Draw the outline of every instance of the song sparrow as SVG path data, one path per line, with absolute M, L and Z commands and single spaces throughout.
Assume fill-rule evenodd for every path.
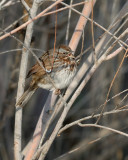
M 21 107 L 25 105 L 37 88 L 43 88 L 51 91 L 55 91 L 57 93 L 58 90 L 65 88 L 70 84 L 76 72 L 78 64 L 79 64 L 79 58 L 75 58 L 73 54 L 72 53 L 72 49 L 71 51 L 70 47 L 63 45 L 58 46 L 55 50 L 53 49 L 49 50 L 40 57 L 39 59 L 41 62 L 44 68 L 43 68 L 37 63 L 31 68 L 27 75 L 27 78 L 31 76 L 32 76 L 32 79 L 30 85 L 28 89 L 21 97 L 16 104 L 16 106 L 21 106 Z

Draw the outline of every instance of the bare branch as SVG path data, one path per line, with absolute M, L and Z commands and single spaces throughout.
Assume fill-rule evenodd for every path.
M 67 27 L 65 41 L 66 39 L 66 44 L 68 44 L 69 32 L 70 23 L 71 13 L 71 9 L 69 9 L 68 18 Z M 73 0 L 70 1 L 70 7 L 72 5 L 73 1 Z
M 96 115 L 91 116 L 93 115 L 85 117 L 70 123 L 66 125 L 62 128 L 60 130 L 58 133 L 58 135 L 59 135 L 66 130 L 71 127 L 78 124 L 79 123 L 83 121 L 88 120 L 94 118 L 96 118 L 100 116 L 100 114 L 96 114 Z M 104 112 L 103 115 L 104 116 L 112 114 L 116 114 L 122 112 L 127 112 L 128 110 L 128 109 L 123 109 L 119 110 L 113 110 L 108 112 Z
M 4 39 L 9 36 L 24 28 L 29 24 L 31 23 L 40 17 L 45 13 L 56 5 L 60 3 L 60 2 L 64 0 L 59 0 L 57 1 L 53 4 L 40 13 L 36 16 L 34 18 L 30 19 L 25 23 L 15 29 L 8 33 L 0 37 L 0 40 Z
M 105 129 L 113 132 L 124 136 L 128 137 L 128 134 L 115 129 L 108 127 L 95 124 L 83 124 L 79 123 L 77 124 L 81 127 L 95 127 Z
M 21 160 L 22 158 L 21 153 L 22 143 L 21 145 L 22 139 L 22 108 L 21 108 L 17 110 L 17 106 L 16 108 L 15 119 L 15 123 L 14 140 L 14 151 L 15 159 L 17 160 Z M 19 78 L 17 94 L 16 102 L 17 102 L 19 98 L 20 98 L 24 91 L 25 81 L 26 74 L 27 68 L 28 56 L 29 52 L 24 47 L 22 54 L 21 64 L 20 69 Z M 26 45 L 29 49 L 30 45 L 33 31 L 33 26 L 34 24 L 33 22 L 31 23 L 27 26 L 25 38 L 24 43 L 25 47 Z M 38 9 L 38 5 L 35 0 L 33 3 L 33 4 L 32 8 L 30 12 L 31 12 L 31 16 L 34 17 L 35 17 Z
M 94 24 L 100 28 L 104 31 L 109 35 L 112 37 L 118 42 L 127 47 L 128 47 L 128 45 L 124 42 L 114 35 L 108 30 L 104 28 L 104 27 L 97 23 L 98 22 L 93 21 Z M 87 17 L 83 14 L 75 9 L 71 7 L 70 7 L 73 11 L 77 13 L 90 21 L 92 21 L 91 19 Z M 68 6 L 70 5 L 64 4 L 66 3 L 61 2 L 63 5 Z M 127 2 L 125 8 L 128 4 Z M 74 45 L 75 47 L 75 44 Z
M 27 3 L 23 0 L 20 0 L 23 5 L 29 14 L 30 8 Z

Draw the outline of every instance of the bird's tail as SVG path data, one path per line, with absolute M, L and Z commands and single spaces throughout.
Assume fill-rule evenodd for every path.
M 17 103 L 16 102 L 16 106 L 24 107 L 24 106 L 29 100 L 34 93 L 37 89 L 38 88 L 34 88 L 34 89 L 31 87 L 29 87 L 23 94 L 19 99 Z

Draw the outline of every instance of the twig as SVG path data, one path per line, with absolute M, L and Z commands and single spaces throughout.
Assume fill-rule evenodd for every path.
M 117 41 L 114 41 L 111 45 L 105 52 L 103 48 L 104 54 L 108 55 L 108 56 L 106 56 L 106 61 L 108 56 L 109 56 L 109 59 L 110 57 L 112 58 L 117 55 L 117 54 L 120 53 L 121 50 L 125 49 L 126 50 L 123 46 L 120 47 L 120 50 L 117 50 L 116 53 L 114 52 L 114 54 L 112 53 L 108 55 L 109 52 L 113 49 L 113 47 L 115 46 Z M 128 29 L 125 30 L 119 37 L 120 40 L 123 37 L 128 33 Z M 119 29 L 114 33 L 114 35 L 117 34 L 119 32 Z M 113 56 L 111 57 L 111 54 L 113 54 Z M 127 43 L 127 40 L 124 42 Z M 121 29 L 123 26 L 122 27 L 119 27 Z M 109 40 L 110 43 L 111 39 Z M 123 48 L 121 49 L 121 48 Z M 124 23 L 125 24 L 125 23 Z M 118 53 L 117 53 L 118 52 Z M 100 53 L 101 54 L 101 53 Z
M 97 142 L 103 140 L 104 142 L 105 138 L 111 137 L 110 136 L 114 135 L 114 132 L 111 133 L 111 131 L 106 129 L 104 132 L 104 130 L 100 130 L 96 132 L 97 133 L 92 136 L 88 136 L 88 138 L 82 139 L 81 142 L 76 145 L 75 148 L 73 147 L 75 149 L 72 149 L 69 151 L 63 154 L 55 159 L 53 160 L 70 160 L 72 157 L 72 160 L 74 156 L 75 158 L 79 156 L 77 155 L 81 155 L 81 153 L 86 151 L 89 150 L 90 146 L 91 148 L 91 144 L 93 144 Z M 113 126 L 118 127 L 118 123 L 112 123 L 111 126 Z M 115 152 L 115 147 L 114 150 Z M 107 153 L 108 155 L 108 152 Z
M 93 53 L 93 55 L 95 63 L 97 63 L 97 56 L 95 50 L 95 44 L 94 35 L 94 31 L 93 18 L 93 0 L 92 1 L 92 10 L 91 19 L 92 19 L 91 23 L 91 27 L 92 39 Z
M 51 5 L 43 11 L 33 18 L 28 20 L 28 21 L 15 29 L 8 33 L 0 37 L 0 41 L 1 40 L 11 35 L 24 28 L 29 24 L 31 23 L 40 17 L 49 10 L 58 4 L 62 1 L 64 0 L 59 0 L 55 2 L 55 3 Z
M 27 3 L 23 0 L 20 0 L 23 5 L 29 14 L 30 8 Z
M 56 45 L 56 40 L 57 28 L 57 13 L 56 11 L 55 18 L 55 32 L 54 45 L 53 58 L 52 62 L 52 66 L 53 68 L 54 61 L 54 57 Z M 57 6 L 56 4 L 56 9 L 54 10 L 57 10 Z
M 69 9 L 68 18 L 67 27 L 66 32 L 66 36 L 65 38 L 66 42 L 66 46 L 68 44 L 69 32 L 70 23 L 71 13 L 71 9 Z M 70 7 L 72 5 L 73 1 L 73 0 L 70 1 Z
M 103 54 L 104 52 L 106 53 L 106 52 L 108 52 L 112 50 L 112 48 L 116 45 L 117 41 L 118 40 L 116 40 L 112 43 L 108 49 L 107 46 L 108 46 L 108 45 L 112 40 L 114 38 L 111 37 L 110 39 L 105 42 L 107 42 L 102 49 L 102 50 L 99 54 L 99 56 Z M 115 36 L 127 22 L 127 18 L 123 23 L 116 31 L 114 34 Z M 124 33 L 125 35 L 128 31 L 127 32 L 128 29 L 127 29 L 117 38 L 121 39 L 122 37 L 123 35 L 124 37 Z M 105 50 L 107 47 L 107 50 L 106 51 Z M 127 15 L 127 14 L 126 13 L 126 15 Z M 124 16 L 123 15 L 123 17 L 124 17 Z
M 106 61 L 111 59 L 118 55 L 124 48 L 123 47 L 119 47 L 118 49 L 110 54 L 106 57 Z
M 126 17 L 128 14 L 127 12 L 126 14 L 120 17 L 120 13 L 118 17 L 117 15 L 117 17 L 114 21 L 113 24 L 110 25 L 108 29 L 109 31 L 112 30 L 111 33 L 112 31 L 113 33 L 114 29 L 115 31 L 118 26 L 116 26 L 118 23 L 119 25 L 119 23 L 122 19 L 126 18 Z M 97 49 L 96 50 L 97 54 L 98 53 L 104 41 L 106 38 L 105 34 L 107 33 L 105 32 L 100 36 L 98 36 L 100 37 L 96 39 L 95 43 L 99 41 L 101 38 L 101 43 L 102 41 L 101 45 L 100 42 L 98 45 L 100 46 L 96 48 L 99 48 Z M 105 48 L 102 48 L 102 51 L 97 55 L 102 55 L 102 52 L 103 54 L 105 49 L 106 49 L 108 42 L 108 40 L 106 40 L 107 44 L 103 47 Z M 93 46 L 94 45 L 90 45 L 83 53 L 84 54 L 88 52 Z M 119 32 L 116 31 L 115 33 L 117 34 Z M 119 31 L 121 27 L 119 27 L 118 30 Z M 111 37 L 110 39 L 112 39 Z
M 117 76 L 121 68 L 125 58 L 126 58 L 126 57 L 128 50 L 128 49 L 127 49 L 124 55 L 118 68 L 115 74 L 113 79 L 112 80 L 107 93 L 106 99 L 104 103 L 104 105 L 102 109 L 101 114 L 98 118 L 96 122 L 96 125 L 98 123 L 106 106 L 108 98 L 109 98 L 110 92 L 114 83 Z
M 3 30 L 6 31 L 11 28 L 16 26 L 17 23 L 21 20 L 27 16 L 29 15 L 27 14 L 26 14 L 22 16 L 18 19 L 12 23 L 7 27 Z M 0 36 L 2 33 L 4 32 L 0 32 Z
M 109 35 L 115 39 L 116 41 L 117 39 L 117 42 L 122 44 L 123 45 L 128 48 L 128 45 L 124 42 L 114 35 L 108 30 L 106 29 L 102 26 L 93 20 L 93 23 L 104 31 Z M 75 9 L 70 7 L 72 10 L 85 18 L 91 22 L 92 20 L 84 15 L 84 14 L 80 12 Z M 66 3 L 61 2 L 63 5 L 68 6 L 70 5 L 64 4 Z M 75 44 L 74 43 L 74 45 L 75 45 Z
M 22 48 L 17 48 L 19 49 L 13 49 L 1 52 L 0 51 L 0 55 L 3 54 L 9 53 L 12 52 L 22 51 Z M 38 51 L 42 53 L 42 52 L 46 52 L 44 50 L 35 48 L 30 48 L 30 50 Z M 25 47 L 24 44 L 23 46 Z M 26 47 L 26 49 L 27 49 L 27 48 Z
M 94 138 L 96 139 L 89 141 L 91 140 L 84 141 L 83 143 L 83 141 L 76 147 L 74 148 L 76 149 L 73 149 L 64 154 L 63 154 L 60 156 L 54 159 L 55 160 L 66 160 L 64 159 L 69 160 L 71 159 L 70 156 L 71 155 L 74 153 L 77 153 L 77 157 L 78 155 L 79 153 L 80 155 L 82 150 L 85 150 L 86 147 L 89 147 L 87 146 L 93 143 L 97 143 L 96 142 L 102 139 L 101 137 L 99 138 Z M 76 159 L 76 156 L 74 156 L 75 157 Z
M 2 6 L 6 1 L 7 0 L 2 0 L 0 3 L 0 9 Z
M 78 124 L 79 123 L 83 121 L 88 120 L 94 118 L 96 118 L 100 116 L 100 114 L 98 114 L 91 116 L 87 116 L 85 117 L 70 123 L 65 125 L 63 128 L 62 127 L 58 133 L 58 135 L 59 135 L 66 130 L 71 127 Z M 128 110 L 128 109 L 123 109 L 119 110 L 120 109 L 116 110 L 113 110 L 108 112 L 104 112 L 103 115 L 104 116 L 112 114 L 116 114 L 122 112 L 127 112 Z
M 10 25 L 3 30 L 6 31 L 11 28 L 13 27 L 21 20 L 25 17 L 29 15 L 27 14 L 23 15 L 22 17 L 15 21 Z M 65 7 L 58 9 L 59 10 L 49 12 L 44 14 L 43 17 L 54 13 L 62 11 L 69 8 L 70 7 Z M 82 2 L 74 4 L 71 6 L 73 7 L 84 4 L 86 2 Z M 4 32 L 0 32 L 0 36 L 2 33 Z
M 11 1 L 9 1 L 4 4 L 4 3 L 0 6 L 0 10 L 2 10 L 10 6 L 15 5 L 15 4 L 21 2 L 19 0 L 15 1 L 9 0 Z M 2 0 L 4 1 L 6 0 Z
M 108 127 L 95 124 L 83 124 L 79 123 L 77 124 L 81 127 L 95 127 L 105 129 L 113 132 L 124 136 L 128 137 L 128 134 L 115 129 Z

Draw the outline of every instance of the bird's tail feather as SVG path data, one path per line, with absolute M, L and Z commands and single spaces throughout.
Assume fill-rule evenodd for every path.
M 36 90 L 38 88 L 34 88 L 34 89 L 31 87 L 29 87 L 19 99 L 17 103 L 16 102 L 16 106 L 24 107 L 24 106 L 29 100 Z

